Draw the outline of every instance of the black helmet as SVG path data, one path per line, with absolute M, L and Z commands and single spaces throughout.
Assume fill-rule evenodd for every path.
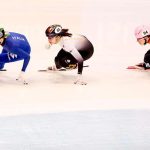
M 57 24 L 55 24 L 50 26 L 46 29 L 45 33 L 47 37 L 53 37 L 60 34 L 62 31 L 62 26 Z

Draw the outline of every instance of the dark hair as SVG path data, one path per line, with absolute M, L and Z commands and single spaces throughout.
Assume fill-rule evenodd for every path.
M 72 35 L 73 34 L 69 33 L 68 32 L 69 29 L 62 29 L 62 30 L 58 35 L 62 36 L 66 36 L 71 37 Z
M 149 38 L 150 38 L 150 35 L 145 36 Z

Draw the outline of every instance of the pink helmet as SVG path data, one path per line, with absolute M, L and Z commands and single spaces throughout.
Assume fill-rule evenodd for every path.
M 146 36 L 150 35 L 150 26 L 142 25 L 140 26 L 138 26 L 135 30 L 135 37 L 138 39 L 142 38 Z

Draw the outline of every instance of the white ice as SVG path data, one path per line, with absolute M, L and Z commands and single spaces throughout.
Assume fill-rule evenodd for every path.
M 150 84 L 150 72 L 126 70 L 126 67 L 143 61 L 144 55 L 150 46 L 140 46 L 136 41 L 134 34 L 135 27 L 142 24 L 150 24 L 149 15 L 150 2 L 147 0 L 75 0 L 14 0 L 10 2 L 6 1 L 1 1 L 0 26 L 6 28 L 4 30 L 22 33 L 26 35 L 32 47 L 31 60 L 28 68 L 26 74 L 29 84 L 25 86 L 15 80 L 22 66 L 22 62 L 17 62 L 5 65 L 7 72 L 0 72 L 0 149 L 5 150 L 47 150 L 52 149 L 71 150 L 97 150 L 101 149 L 106 150 L 126 149 L 149 150 L 150 146 L 147 141 L 150 140 L 149 132 L 150 132 L 148 119 L 150 104 L 150 98 L 149 94 Z M 55 23 L 60 24 L 73 33 L 79 33 L 87 36 L 94 46 L 95 50 L 93 57 L 85 63 L 91 67 L 85 68 L 83 72 L 84 79 L 89 83 L 85 86 L 77 85 L 73 84 L 77 71 L 48 73 L 40 73 L 36 70 L 46 68 L 53 63 L 53 59 L 59 49 L 57 45 L 50 49 L 46 49 L 47 40 L 44 33 L 47 26 Z

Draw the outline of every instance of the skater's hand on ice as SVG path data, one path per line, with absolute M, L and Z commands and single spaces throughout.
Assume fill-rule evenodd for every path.
M 55 65 L 51 66 L 50 66 L 46 69 L 48 70 L 57 71 L 58 70 Z
M 87 84 L 84 80 L 83 82 L 83 78 L 81 74 L 78 74 L 77 78 L 74 83 L 75 84 L 86 85 Z
M 20 81 L 24 84 L 28 84 L 28 83 L 25 79 L 25 72 L 21 71 L 19 75 L 16 80 L 19 81 Z

